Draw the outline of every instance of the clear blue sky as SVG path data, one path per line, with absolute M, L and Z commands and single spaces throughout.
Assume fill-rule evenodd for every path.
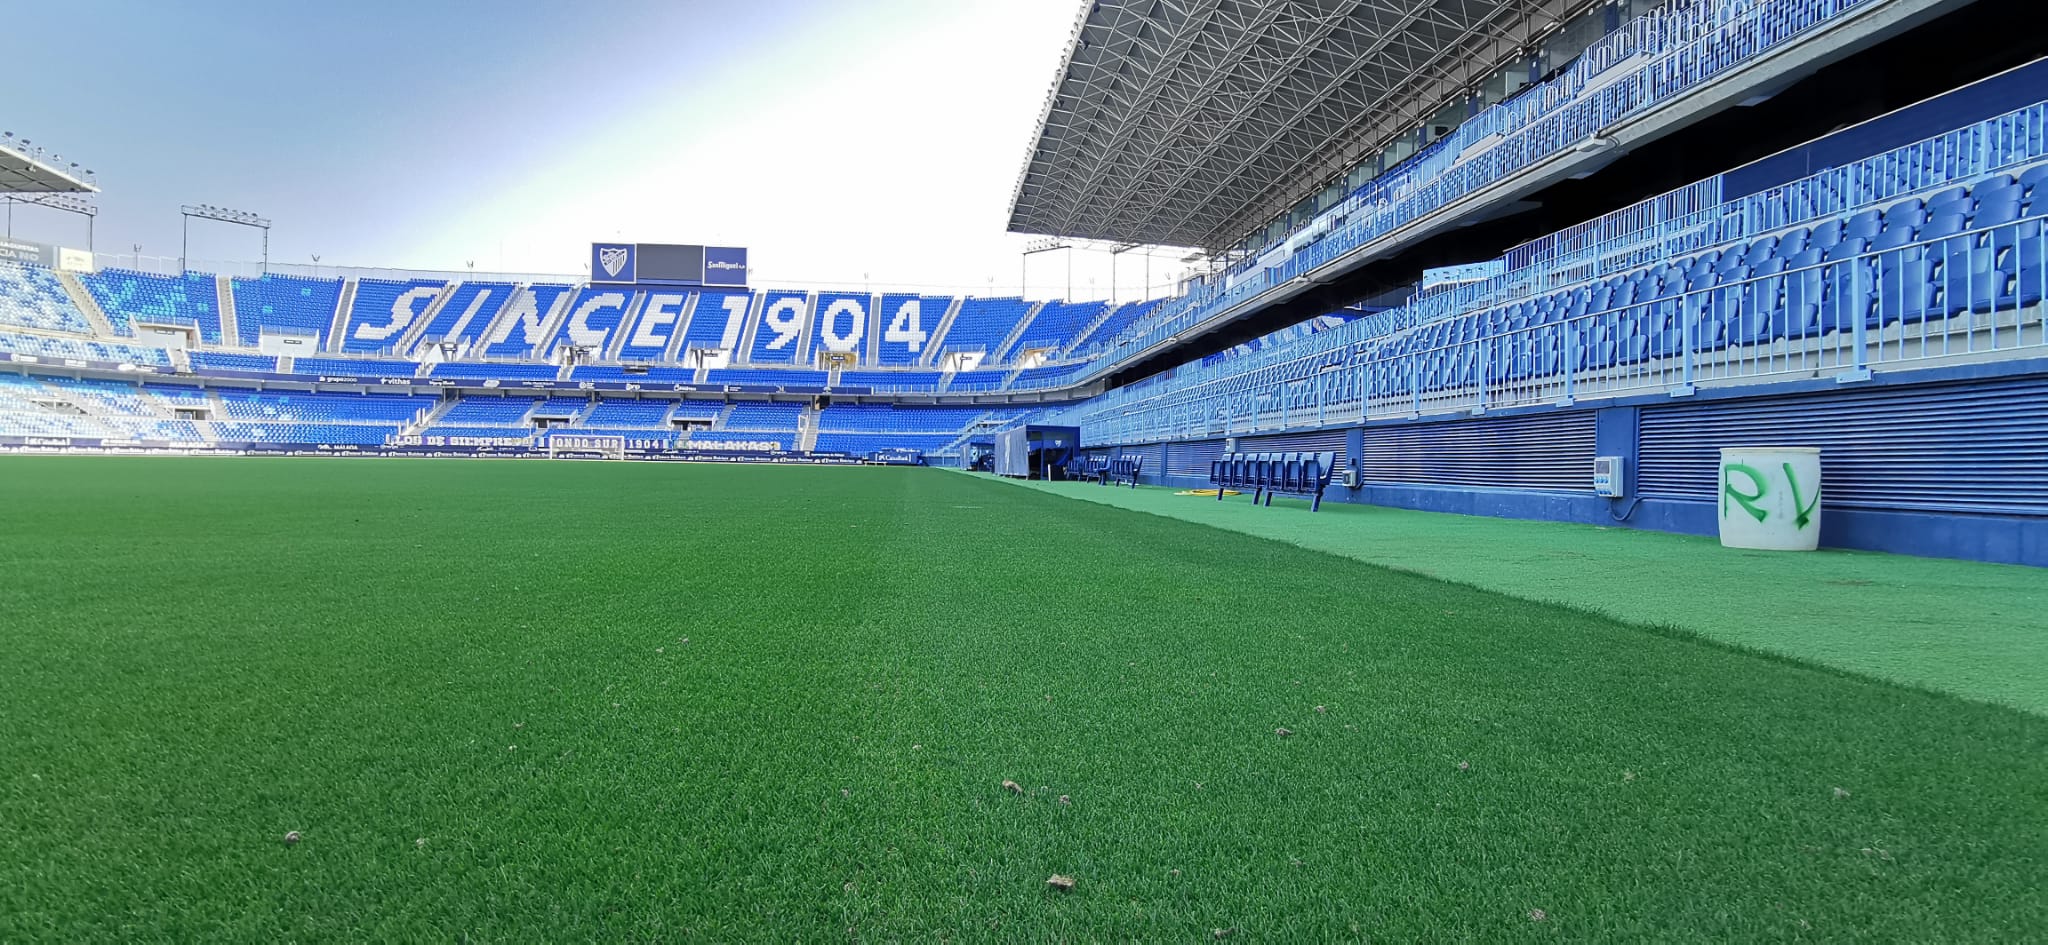
M 926 284 L 980 294 L 1017 292 L 1022 238 L 1003 233 L 1010 194 L 1079 7 L 1070 0 L 753 0 L 749 2 L 352 0 L 336 4 L 85 0 L 31 7 L 0 44 L 13 85 L 0 125 L 95 169 L 102 191 L 96 243 L 102 254 L 178 255 L 180 203 L 205 203 L 255 211 L 273 219 L 274 261 L 410 268 L 580 272 L 592 239 L 749 245 L 759 283 Z M 191 259 L 254 260 L 256 234 L 214 223 L 194 227 Z M 82 246 L 84 224 L 44 209 L 17 211 L 17 236 Z M 1106 297 L 1110 290 L 1106 257 L 1076 253 L 1074 296 Z M 1032 260 L 1031 294 L 1065 294 L 1065 263 L 1055 253 Z M 1125 256 L 1118 281 L 1126 299 L 1139 289 L 1142 260 Z M 1151 265 L 1154 284 L 1180 267 L 1164 254 Z

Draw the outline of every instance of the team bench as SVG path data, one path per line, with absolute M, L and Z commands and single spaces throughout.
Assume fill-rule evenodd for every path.
M 1142 455 L 1126 454 L 1110 459 L 1101 480 L 1104 485 L 1128 483 L 1134 490 L 1138 484 L 1143 460 Z
M 1227 453 L 1212 463 L 1210 482 L 1217 486 L 1219 502 L 1223 497 L 1225 490 L 1252 491 L 1254 504 L 1258 504 L 1263 495 L 1265 505 L 1270 506 L 1274 494 L 1299 495 L 1312 498 L 1311 511 L 1318 510 L 1324 493 L 1332 479 L 1335 457 L 1334 452 L 1308 453 L 1240 453 Z
M 1101 481 L 1109 463 L 1106 457 L 1077 454 L 1068 460 L 1065 466 L 1065 474 L 1070 481 Z

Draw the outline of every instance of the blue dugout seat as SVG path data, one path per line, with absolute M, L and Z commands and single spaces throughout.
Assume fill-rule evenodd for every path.
M 1311 499 L 1311 511 L 1319 510 L 1321 500 L 1334 475 L 1335 452 L 1259 452 L 1255 453 L 1227 453 L 1212 462 L 1210 480 L 1217 488 L 1219 502 L 1223 499 L 1226 490 L 1251 491 L 1255 506 L 1263 500 L 1269 508 L 1274 494 L 1302 495 Z

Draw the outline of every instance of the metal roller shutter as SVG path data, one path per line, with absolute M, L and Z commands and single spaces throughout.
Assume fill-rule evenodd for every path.
M 1169 476 L 1206 478 L 1210 475 L 1212 462 L 1223 454 L 1223 443 L 1219 440 L 1211 441 L 1179 442 L 1167 444 L 1166 472 Z
M 1788 397 L 1647 407 L 1641 412 L 1638 491 L 1648 497 L 1711 498 L 1717 486 L 1720 448 L 1750 446 L 1789 446 L 1821 448 L 1825 502 L 1834 507 L 2030 515 L 2048 514 L 2048 411 L 2048 378 L 1873 389 Z
M 1346 465 L 1346 441 L 1347 431 L 1341 429 L 1306 433 L 1255 437 L 1241 437 L 1238 442 L 1238 450 L 1245 452 L 1263 452 L 1268 451 L 1291 452 L 1330 452 L 1335 454 L 1333 474 L 1341 475 Z
M 1594 411 L 1584 410 L 1513 417 L 1365 427 L 1359 481 L 1372 483 L 1457 485 L 1553 491 L 1589 492 L 1595 445 Z
M 1164 466 L 1166 448 L 1164 444 L 1151 444 L 1142 446 L 1126 447 L 1121 452 L 1126 455 L 1137 455 L 1143 457 L 1141 476 L 1147 477 L 1157 477 Z

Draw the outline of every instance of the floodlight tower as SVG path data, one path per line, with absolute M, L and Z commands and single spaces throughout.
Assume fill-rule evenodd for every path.
M 1113 245 L 1109 251 L 1111 267 L 1112 306 L 1118 301 L 1117 262 L 1119 255 L 1132 250 L 1142 248 L 1144 244 L 1133 242 L 1121 242 Z M 1140 299 L 1149 297 L 1150 289 L 1149 279 L 1150 261 L 1150 254 L 1145 253 L 1145 284 Z
M 262 271 L 267 274 L 269 236 L 271 221 L 255 213 L 208 205 L 186 205 L 181 207 L 182 223 L 180 265 L 181 274 L 188 268 L 189 226 L 193 219 L 210 220 L 255 228 L 262 230 Z
M 1047 237 L 1026 245 L 1020 256 L 1020 297 L 1028 294 L 1027 269 L 1029 257 L 1040 253 L 1062 250 L 1067 250 L 1067 294 L 1070 298 L 1072 294 L 1071 250 L 1073 245 L 1055 237 Z
M 6 204 L 6 235 L 12 238 L 13 206 L 17 203 L 38 205 L 86 217 L 88 222 L 88 250 L 92 248 L 97 207 L 87 198 L 99 190 L 92 171 L 34 144 L 30 139 L 17 137 L 13 131 L 0 132 L 0 201 Z
M 77 194 L 61 192 L 46 193 L 8 193 L 0 196 L 0 201 L 7 205 L 5 235 L 12 238 L 13 208 L 15 204 L 25 204 L 41 206 L 86 217 L 88 227 L 87 251 L 94 250 L 94 230 L 98 208 L 93 202 Z

